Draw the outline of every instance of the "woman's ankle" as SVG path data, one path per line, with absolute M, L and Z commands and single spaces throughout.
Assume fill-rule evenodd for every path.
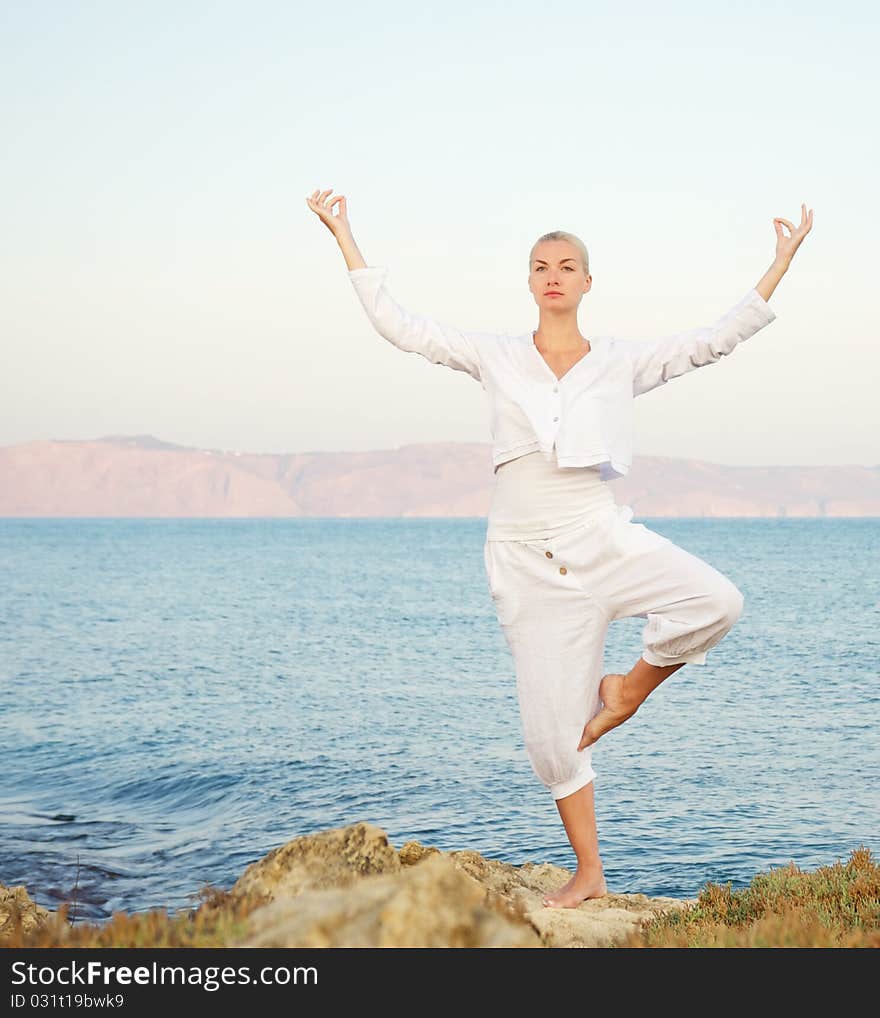
M 575 875 L 580 878 L 590 879 L 593 878 L 600 878 L 604 879 L 604 871 L 601 861 L 582 862 L 578 861 Z
M 651 690 L 644 689 L 644 680 L 641 681 L 630 672 L 625 675 L 621 686 L 622 697 L 624 702 L 623 706 L 628 718 L 634 715 L 647 698 Z

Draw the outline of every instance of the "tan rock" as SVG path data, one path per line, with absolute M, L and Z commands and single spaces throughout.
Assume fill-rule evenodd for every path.
M 248 932 L 237 946 L 258 947 L 541 947 L 541 939 L 531 925 L 514 910 L 493 906 L 485 889 L 465 873 L 445 854 L 436 851 L 400 871 L 365 877 L 342 888 L 305 891 L 292 898 L 280 897 L 248 915 Z
M 438 849 L 432 846 L 424 846 L 419 842 L 414 839 L 405 843 L 399 852 L 399 857 L 401 864 L 405 866 L 414 864 L 432 853 L 439 853 Z
M 575 908 L 548 908 L 542 905 L 543 894 L 554 891 L 568 881 L 573 873 L 549 863 L 535 864 L 527 863 L 518 869 L 521 886 L 519 897 L 525 915 L 539 933 L 544 944 L 549 947 L 581 948 L 607 947 L 624 940 L 642 924 L 659 913 L 681 909 L 689 904 L 689 900 L 666 897 L 650 897 L 643 894 L 609 894 L 601 898 L 584 901 Z
M 386 832 L 366 822 L 359 822 L 343 828 L 333 829 L 299 837 L 270 851 L 266 856 L 250 865 L 231 888 L 230 894 L 261 897 L 271 900 L 277 897 L 291 897 L 307 890 L 346 887 L 364 876 L 400 871 L 401 863 L 397 851 L 390 845 Z
M 22 932 L 27 933 L 46 924 L 53 913 L 37 905 L 29 896 L 24 885 L 9 887 L 0 883 L 0 942 L 13 935 L 16 928 L 16 914 L 20 919 Z
M 243 921 L 245 932 L 227 946 L 278 947 L 603 947 L 622 941 L 655 913 L 686 907 L 688 900 L 635 894 L 614 894 L 584 902 L 574 909 L 544 908 L 542 896 L 561 887 L 572 873 L 550 863 L 514 865 L 486 858 L 474 850 L 443 851 L 411 839 L 397 852 L 382 829 L 365 822 L 294 838 L 249 866 L 228 893 L 234 899 L 250 899 Z M 23 934 L 47 925 L 56 914 L 34 904 L 23 886 L 9 887 L 0 884 L 0 945 L 14 933 L 18 914 Z
M 377 946 L 403 947 L 430 946 L 460 947 L 491 946 L 604 947 L 620 941 L 657 913 L 686 906 L 687 900 L 631 894 L 614 894 L 581 903 L 575 910 L 543 907 L 542 896 L 564 884 L 572 874 L 556 865 L 528 863 L 518 866 L 486 858 L 474 850 L 445 852 L 411 839 L 396 853 L 383 830 L 366 822 L 300 837 L 275 850 L 248 868 L 233 888 L 231 893 L 255 893 L 268 901 L 249 914 L 242 945 L 258 947 Z
M 664 897 L 649 897 L 642 894 L 613 894 L 583 902 L 574 909 L 545 907 L 542 902 L 544 893 L 555 891 L 569 880 L 573 874 L 567 870 L 549 863 L 526 863 L 518 867 L 499 861 L 486 859 L 477 852 L 467 850 L 448 853 L 457 864 L 488 890 L 520 911 L 539 934 L 546 947 L 605 947 L 624 939 L 644 922 L 658 913 L 684 907 L 688 900 Z

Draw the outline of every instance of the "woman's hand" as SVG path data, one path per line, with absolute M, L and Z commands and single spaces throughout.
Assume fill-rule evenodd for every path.
M 776 252 L 774 261 L 757 284 L 755 288 L 764 301 L 768 301 L 782 277 L 787 271 L 793 256 L 806 235 L 812 227 L 813 219 L 813 209 L 807 212 L 806 205 L 802 203 L 802 219 L 797 229 L 786 219 L 779 217 L 773 220 L 777 236 Z M 782 228 L 787 227 L 790 232 L 787 236 Z
M 327 197 L 333 192 L 331 188 L 320 192 L 316 190 L 306 200 L 308 205 L 328 228 L 337 240 L 349 270 L 365 268 L 366 263 L 354 239 L 347 216 L 346 199 L 343 195 L 339 195 L 327 202 Z M 337 204 L 338 208 L 336 215 L 332 210 Z
M 327 196 L 331 194 L 333 189 L 331 188 L 319 193 L 317 189 L 306 200 L 309 206 L 334 235 L 338 239 L 340 235 L 350 233 L 351 229 L 347 216 L 346 197 L 339 195 L 327 202 Z M 337 213 L 333 214 L 333 206 L 339 204 Z
M 788 220 L 776 217 L 773 221 L 777 236 L 776 261 L 788 265 L 793 257 L 798 247 L 812 227 L 813 219 L 813 210 L 807 211 L 805 204 L 802 204 L 802 216 L 800 225 L 796 228 Z M 788 236 L 783 232 L 783 226 L 787 227 L 790 232 Z

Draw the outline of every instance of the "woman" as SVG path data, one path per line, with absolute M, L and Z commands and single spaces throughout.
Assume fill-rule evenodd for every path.
M 652 340 L 628 341 L 606 336 L 582 337 L 576 311 L 592 284 L 587 249 L 575 235 L 558 230 L 540 237 L 530 253 L 529 286 L 539 310 L 539 328 L 519 336 L 466 332 L 407 312 L 393 300 L 385 285 L 386 268 L 367 266 L 354 240 L 343 195 L 327 200 L 333 189 L 313 193 L 306 202 L 337 239 L 356 291 L 375 329 L 397 347 L 471 375 L 483 385 L 491 404 L 495 478 L 484 553 L 490 593 L 515 663 L 518 698 L 526 750 L 535 773 L 552 794 L 577 858 L 576 874 L 561 889 L 544 897 L 545 907 L 570 907 L 607 893 L 596 832 L 591 747 L 602 736 L 631 717 L 654 689 L 686 663 L 699 664 L 741 616 L 743 594 L 714 568 L 643 525 L 631 522 L 632 508 L 616 504 L 607 482 L 626 473 L 631 464 L 632 398 L 698 367 L 714 363 L 775 318 L 767 303 L 813 222 L 804 204 L 800 226 L 775 218 L 775 259 L 755 287 L 713 325 Z M 629 672 L 602 675 L 605 636 L 611 620 L 644 617 L 643 654 Z

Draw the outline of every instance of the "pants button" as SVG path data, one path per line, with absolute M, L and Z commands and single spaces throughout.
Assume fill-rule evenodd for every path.
M 561 566 L 559 570 L 560 574 L 566 575 L 567 571 L 566 567 L 562 566 Z
M 551 558 L 553 558 L 553 554 L 550 550 L 546 551 L 545 552 L 546 557 Z

